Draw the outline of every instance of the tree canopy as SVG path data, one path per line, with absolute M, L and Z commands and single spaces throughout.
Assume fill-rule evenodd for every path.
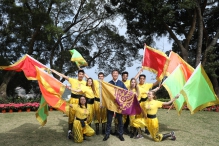
M 66 75 L 70 76 L 74 76 L 77 68 L 70 60 L 71 57 L 69 51 L 74 48 L 78 50 L 89 64 L 88 69 L 97 66 L 99 71 L 104 71 L 106 75 L 110 73 L 111 69 L 117 67 L 120 71 L 124 71 L 126 66 L 132 66 L 134 61 L 142 58 L 138 51 L 143 48 L 143 44 L 151 45 L 156 44 L 155 38 L 167 37 L 174 42 L 170 50 L 178 53 L 185 60 L 194 67 L 201 61 L 210 77 L 217 94 L 219 94 L 218 74 L 219 70 L 219 65 L 218 54 L 219 44 L 218 40 L 219 34 L 219 4 L 218 0 L 155 0 L 151 1 L 145 0 L 140 0 L 136 1 L 132 0 L 127 1 L 119 0 L 76 0 L 72 1 L 66 0 L 37 0 L 33 1 L 23 0 L 2 0 L 0 4 L 0 65 L 7 65 L 12 64 L 25 54 L 28 54 L 37 60 Z M 22 73 L 0 71 L 0 96 L 6 97 L 6 91 L 11 92 L 7 94 L 11 94 L 12 90 L 6 87 L 13 88 L 18 85 L 22 77 Z M 118 28 L 112 23 L 119 15 L 126 24 L 127 32 L 125 37 L 118 33 Z M 25 90 L 29 90 L 34 86 L 30 83 Z M 64 80 L 56 76 L 59 80 L 64 81 Z

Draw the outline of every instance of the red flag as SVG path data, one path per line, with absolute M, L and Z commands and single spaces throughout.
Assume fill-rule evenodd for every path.
M 194 68 L 192 67 L 186 62 L 176 53 L 175 53 L 172 51 L 171 51 L 169 56 L 170 60 L 166 73 L 168 74 L 166 75 L 169 75 L 176 69 L 179 64 L 181 64 L 182 70 L 183 70 L 186 81 L 187 81 L 192 74 L 194 70 Z
M 47 68 L 46 66 L 36 60 L 30 56 L 26 54 L 25 56 L 20 59 L 20 60 L 13 64 L 8 66 L 0 66 L 0 69 L 9 70 L 17 71 L 18 72 L 23 71 L 25 75 L 28 80 L 36 80 L 36 70 L 35 66 L 39 67 L 40 68 Z
M 69 107 L 68 103 L 64 100 L 63 101 L 62 97 L 66 89 L 65 85 L 64 85 L 59 81 L 41 69 L 37 67 L 36 68 L 37 74 L 37 78 L 40 89 L 43 96 L 48 104 L 53 107 L 64 112 L 64 113 L 68 115 L 69 113 Z
M 144 55 L 142 65 L 143 68 L 147 70 L 151 71 L 157 74 L 157 80 L 163 80 L 161 79 L 165 76 L 167 67 L 168 67 L 169 61 L 169 60 L 165 53 L 164 53 L 160 51 L 145 45 L 144 51 Z

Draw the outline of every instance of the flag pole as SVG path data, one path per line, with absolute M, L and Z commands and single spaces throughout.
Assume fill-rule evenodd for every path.
M 144 50 L 142 63 L 143 64 L 145 58 L 145 54 L 146 48 L 147 46 L 145 42 L 144 45 Z
M 100 103 L 101 108 L 102 106 L 102 84 L 100 78 L 99 81 L 99 93 Z
M 167 112 L 168 114 L 170 110 L 174 104 L 172 103 Z

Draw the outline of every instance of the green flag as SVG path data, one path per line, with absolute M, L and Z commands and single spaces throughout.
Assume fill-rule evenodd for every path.
M 36 117 L 40 124 L 43 126 L 45 125 L 47 121 L 48 111 L 48 105 L 43 96 L 41 96 L 41 98 L 40 107 L 38 109 L 36 113 Z
M 80 68 L 80 66 L 88 66 L 88 65 L 86 61 L 82 56 L 77 50 L 73 49 L 74 50 L 70 50 L 71 56 L 72 54 L 71 61 L 75 62 L 78 68 Z
M 182 66 L 180 65 L 177 66 L 177 67 L 162 84 L 168 92 L 171 99 L 173 99 L 182 89 L 186 82 L 185 76 L 183 70 Z M 181 94 L 180 96 L 174 103 L 174 105 L 179 115 L 180 114 L 181 114 L 182 109 L 185 103 L 185 99 Z
M 201 110 L 206 107 L 214 105 L 219 104 L 219 102 L 218 98 L 215 93 L 211 82 L 203 68 L 200 63 L 195 70 L 189 79 L 186 83 L 181 91 L 181 94 L 185 97 L 187 104 L 188 107 L 191 112 L 191 114 L 193 114 L 198 111 Z

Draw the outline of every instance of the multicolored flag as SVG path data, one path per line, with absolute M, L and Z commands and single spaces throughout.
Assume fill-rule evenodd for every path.
M 137 96 L 131 91 L 126 90 L 122 88 L 118 87 L 106 82 L 99 82 L 101 83 L 102 91 L 101 90 L 102 96 L 102 105 L 108 109 L 117 113 L 119 113 L 127 115 L 133 115 L 140 114 L 141 112 L 141 108 L 137 99 Z
M 144 55 L 142 65 L 143 68 L 147 70 L 151 71 L 157 74 L 157 80 L 161 81 L 164 76 L 165 76 L 167 67 L 168 67 L 169 62 L 169 58 L 166 55 L 166 54 L 160 51 L 145 45 L 144 50 Z
M 170 75 L 176 68 L 180 63 L 181 65 L 185 76 L 186 82 L 192 74 L 194 70 L 194 68 L 192 67 L 186 62 L 176 53 L 175 53 L 172 51 L 171 51 L 169 56 L 170 60 L 166 73 L 168 75 Z
M 45 125 L 47 121 L 48 111 L 48 105 L 43 96 L 41 96 L 41 100 L 40 105 L 35 115 L 36 115 L 37 120 L 38 120 L 42 127 L 43 126 Z
M 86 61 L 82 56 L 77 50 L 73 49 L 74 50 L 70 50 L 71 56 L 72 54 L 71 61 L 75 62 L 78 68 L 80 68 L 82 66 L 88 66 L 87 62 Z
M 180 93 L 185 97 L 187 104 L 188 107 L 191 112 L 191 114 L 193 114 L 198 111 L 201 110 L 206 107 L 219 104 L 219 102 L 218 98 L 215 93 L 211 82 L 203 68 L 200 63 L 196 68 L 191 76 L 184 86 Z
M 36 71 L 35 66 L 40 67 L 38 68 L 43 68 L 43 69 L 47 68 L 46 66 L 36 60 L 30 56 L 26 54 L 26 55 L 21 58 L 20 60 L 13 64 L 9 66 L 0 66 L 0 69 L 7 70 L 11 70 L 16 71 L 18 72 L 23 71 L 25 75 L 28 80 L 36 80 Z
M 37 67 L 36 66 L 37 73 L 37 77 L 39 86 L 42 94 L 48 104 L 54 108 L 55 108 L 63 112 L 67 115 L 69 115 L 69 105 L 63 98 L 62 100 L 62 95 L 64 95 L 65 90 L 69 90 L 59 81 L 41 69 Z
M 178 66 L 169 76 L 162 84 L 168 92 L 171 99 L 172 99 L 178 94 L 179 94 L 186 82 L 185 76 L 181 65 L 178 65 Z M 183 107 L 186 103 L 184 98 L 181 94 L 180 96 L 176 101 L 175 99 L 174 105 L 178 113 L 178 114 L 182 114 L 181 113 Z

